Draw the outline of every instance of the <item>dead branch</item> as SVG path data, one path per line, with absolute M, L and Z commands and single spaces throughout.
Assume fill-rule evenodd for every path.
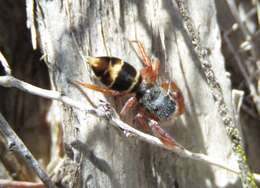
M 47 186 L 51 188 L 56 186 L 51 182 L 51 181 L 48 176 L 44 171 L 37 161 L 30 152 L 24 144 L 12 129 L 8 123 L 4 118 L 0 112 L 0 131 L 3 135 L 6 140 L 7 141 L 9 150 L 14 151 L 15 151 L 24 159 L 26 163 L 38 176 L 44 183 Z

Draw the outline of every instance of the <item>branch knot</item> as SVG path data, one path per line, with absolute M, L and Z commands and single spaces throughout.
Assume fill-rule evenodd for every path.
M 112 117 L 115 116 L 115 112 L 114 111 L 110 105 L 110 104 L 102 100 L 100 100 L 100 102 L 98 106 L 96 111 L 98 116 L 101 117 L 105 118 L 107 121 L 111 120 Z

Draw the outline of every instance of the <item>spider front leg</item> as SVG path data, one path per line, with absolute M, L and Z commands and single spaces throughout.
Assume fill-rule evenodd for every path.
M 129 42 L 132 46 L 132 47 L 135 51 L 137 55 L 142 61 L 143 64 L 148 67 L 151 66 L 151 60 L 149 56 L 147 54 L 143 45 L 140 41 L 136 40 L 129 40 Z M 136 43 L 138 47 L 138 49 L 137 51 L 133 45 L 131 44 Z
M 179 145 L 166 131 L 161 128 L 158 122 L 152 119 L 148 119 L 148 124 L 152 131 L 154 135 L 155 136 L 161 140 L 167 148 L 172 149 Z
M 150 130 L 148 125 L 147 122 L 147 117 L 145 116 L 140 112 L 135 116 L 134 120 L 139 126 L 142 131 L 148 133 L 149 133 L 149 129 Z
M 121 96 L 126 94 L 127 93 L 117 91 L 102 87 L 95 85 L 82 82 L 78 81 L 75 81 L 75 84 L 78 85 L 82 86 L 89 89 L 104 93 L 105 95 L 114 96 Z
M 148 118 L 143 114 L 142 113 L 138 113 L 135 118 L 142 127 L 146 133 L 147 132 L 149 127 L 152 131 L 154 136 L 155 136 L 160 139 L 167 148 L 171 149 L 177 146 L 178 145 L 176 141 L 166 132 L 161 128 L 158 122 L 152 119 Z
M 156 60 L 154 60 L 152 64 L 150 65 L 152 66 L 147 66 L 141 69 L 141 72 L 142 76 L 146 81 L 146 82 L 154 84 L 156 81 L 158 77 L 159 73 L 160 62 L 157 58 Z
M 155 82 L 157 79 L 159 72 L 160 67 L 160 63 L 159 60 L 153 60 L 153 62 L 149 56 L 148 56 L 142 43 L 136 40 L 134 41 L 128 41 L 131 43 L 129 44 L 136 43 L 138 47 L 138 51 L 135 49 L 133 45 L 132 46 L 138 56 L 142 61 L 145 66 L 141 71 L 142 77 L 149 83 L 155 83 Z
M 126 116 L 127 112 L 137 104 L 137 98 L 134 96 L 132 96 L 132 97 L 128 99 L 120 112 L 121 117 L 122 116 Z

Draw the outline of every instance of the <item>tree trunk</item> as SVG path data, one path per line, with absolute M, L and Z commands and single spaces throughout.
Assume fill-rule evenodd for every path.
M 142 64 L 127 40 L 139 40 L 144 44 L 147 53 L 160 59 L 161 65 L 159 78 L 161 82 L 171 80 L 175 80 L 182 91 L 185 99 L 186 112 L 174 122 L 163 122 L 162 126 L 180 143 L 193 152 L 202 152 L 237 167 L 236 161 L 231 151 L 231 145 L 222 122 L 217 114 L 216 106 L 206 82 L 200 70 L 198 61 L 194 54 L 191 43 L 183 27 L 182 22 L 174 1 L 150 1 L 128 0 L 114 1 L 110 0 L 76 1 L 47 1 L 41 0 L 37 6 L 37 21 L 40 44 L 43 51 L 45 60 L 48 66 L 54 88 L 75 99 L 82 101 L 88 105 L 92 105 L 77 87 L 68 81 L 78 80 L 90 83 L 96 83 L 90 70 L 80 56 L 79 49 L 86 55 L 95 56 L 115 56 L 125 60 L 140 69 Z M 239 187 L 240 183 L 237 177 L 226 171 L 194 161 L 181 158 L 165 150 L 142 142 L 133 138 L 128 138 L 121 134 L 101 119 L 64 105 L 61 107 L 63 122 L 63 136 L 65 147 L 65 152 L 69 162 L 64 164 L 73 164 L 66 170 L 60 170 L 59 175 L 64 179 L 56 179 L 69 186 L 92 187 L 182 187 L 227 187 Z M 221 52 L 221 43 L 219 30 L 216 20 L 216 12 L 214 0 L 195 1 L 189 0 L 187 3 L 192 17 L 203 43 L 211 52 L 211 62 L 225 94 L 226 100 L 231 107 L 231 91 L 230 80 L 225 73 L 224 62 Z M 95 91 L 85 90 L 92 103 L 97 105 L 100 99 L 110 101 L 118 111 L 124 100 L 106 97 Z M 80 152 L 73 148 L 70 144 L 78 138 L 82 144 Z M 132 113 L 127 119 L 128 123 L 134 125 Z M 75 44 L 76 40 L 80 49 Z

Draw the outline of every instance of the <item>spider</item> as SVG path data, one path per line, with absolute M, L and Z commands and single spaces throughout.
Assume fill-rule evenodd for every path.
M 137 41 L 129 41 L 133 44 L 136 43 L 140 52 L 136 51 L 144 66 L 140 71 L 136 70 L 132 65 L 116 57 L 107 56 L 97 57 L 88 57 L 87 62 L 91 67 L 96 77 L 107 87 L 103 87 L 82 82 L 77 81 L 77 83 L 89 89 L 104 93 L 105 95 L 116 96 L 122 96 L 128 94 L 132 94 L 123 107 L 120 113 L 123 117 L 132 108 L 137 105 L 138 107 L 138 112 L 134 119 L 145 128 L 150 127 L 154 135 L 160 139 L 166 146 L 171 147 L 175 146 L 176 144 L 173 138 L 160 127 L 159 122 L 164 121 L 183 114 L 185 110 L 184 99 L 182 94 L 175 82 L 164 82 L 160 85 L 156 83 L 158 76 L 160 64 L 159 60 L 153 60 L 147 55 L 141 42 Z

